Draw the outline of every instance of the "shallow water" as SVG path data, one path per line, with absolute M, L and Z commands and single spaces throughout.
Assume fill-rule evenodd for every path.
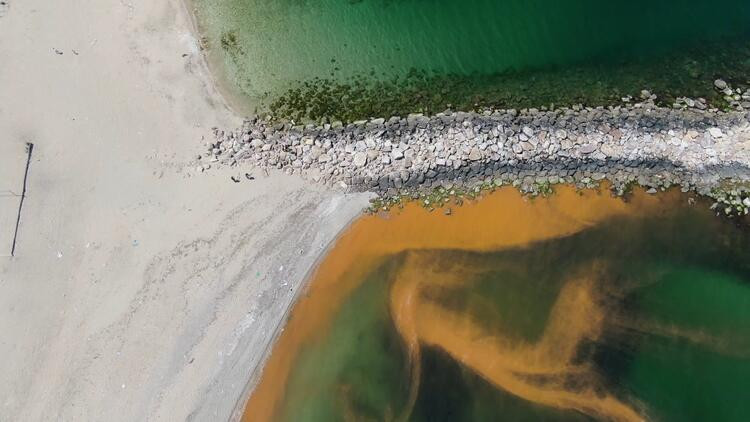
M 687 93 L 711 94 L 711 82 L 716 74 L 743 79 L 747 69 L 750 3 L 743 0 L 642 0 L 624 1 L 568 0 L 194 0 L 208 45 L 234 85 L 246 96 L 257 101 L 270 93 L 270 99 L 286 94 L 282 107 L 314 109 L 312 113 L 343 113 L 343 105 L 360 113 L 396 111 L 401 107 L 471 106 L 475 103 L 506 104 L 574 100 L 602 100 L 603 96 L 650 87 L 658 91 L 680 88 Z M 388 96 L 378 104 L 351 97 L 377 94 Z M 392 90 L 415 94 L 415 84 L 421 99 L 409 101 Z M 376 82 L 394 82 L 384 93 Z M 377 86 L 377 91 L 369 92 L 363 86 Z M 731 48 L 713 42 L 732 42 Z M 663 62 L 658 58 L 677 54 Z M 671 78 L 664 78 L 665 65 Z
M 413 206 L 387 218 L 366 216 L 345 233 L 318 269 L 274 349 L 260 383 L 248 404 L 244 420 L 328 421 L 333 420 L 609 420 L 745 420 L 750 411 L 750 241 L 748 229 L 714 217 L 702 203 L 688 206 L 687 197 L 676 192 L 653 196 L 638 192 L 627 203 L 603 193 L 560 188 L 552 197 L 529 200 L 506 188 L 479 201 L 456 209 L 450 217 Z

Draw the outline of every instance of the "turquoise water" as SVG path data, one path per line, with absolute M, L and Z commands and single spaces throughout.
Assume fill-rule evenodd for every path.
M 717 73 L 742 80 L 748 69 L 747 35 L 750 28 L 750 2 L 742 0 L 644 0 L 622 1 L 566 0 L 194 0 L 207 46 L 237 92 L 257 104 L 276 102 L 275 109 L 279 114 L 344 115 L 396 112 L 403 108 L 471 107 L 475 104 L 532 104 L 536 102 L 584 100 L 597 101 L 647 87 L 668 92 L 680 87 L 687 93 L 711 94 L 711 82 Z
M 294 366 L 281 406 L 282 421 L 382 420 L 443 421 L 553 421 L 608 420 L 598 411 L 574 411 L 543 404 L 543 391 L 584 397 L 587 391 L 621 402 L 644 419 L 658 421 L 746 421 L 750 408 L 750 232 L 697 209 L 683 208 L 654 217 L 613 219 L 577 234 L 504 251 L 482 253 L 458 250 L 418 250 L 394 255 L 384 261 L 341 307 L 330 328 L 302 352 Z M 471 349 L 456 354 L 456 343 L 448 341 L 435 346 L 425 334 L 416 402 L 406 414 L 411 377 L 409 357 L 388 302 L 401 273 L 416 261 L 427 279 L 435 272 L 465 274 L 464 268 L 474 268 L 472 276 L 446 284 L 426 281 L 417 300 L 461 321 L 456 331 L 461 332 L 470 323 L 482 328 L 482 336 L 468 335 L 476 348 L 506 338 L 510 345 L 505 352 L 493 354 L 490 360 L 501 366 L 516 360 L 528 363 L 520 379 L 539 390 L 514 390 L 513 384 L 494 385 L 492 376 L 461 360 Z M 563 366 L 549 372 L 542 361 L 564 351 L 568 338 L 575 339 L 575 353 Z M 595 303 L 580 321 L 574 314 L 586 304 L 559 307 L 571 291 L 573 298 L 593 297 Z M 523 345 L 543 344 L 551 337 L 552 348 L 535 358 L 536 346 L 523 353 Z M 439 325 L 454 323 L 429 312 L 418 318 L 435 318 Z M 594 284 L 574 286 L 581 278 L 592 278 Z M 580 327 L 599 326 L 579 338 Z

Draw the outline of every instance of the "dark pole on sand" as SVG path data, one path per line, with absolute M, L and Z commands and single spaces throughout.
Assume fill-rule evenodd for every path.
M 19 228 L 21 216 L 21 213 L 25 197 L 27 186 L 27 180 L 30 164 L 34 144 L 28 141 L 26 144 L 27 159 L 24 174 L 22 191 L 18 209 L 17 217 L 13 239 L 11 251 L 11 258 L 15 255 L 16 244 Z

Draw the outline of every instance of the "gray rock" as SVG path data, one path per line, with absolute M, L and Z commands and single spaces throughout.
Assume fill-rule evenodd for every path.
M 295 126 L 248 119 L 238 131 L 214 131 L 215 141 L 207 142 L 208 152 L 203 158 L 229 165 L 244 159 L 249 165 L 270 166 L 295 173 L 318 172 L 320 181 L 333 185 L 343 182 L 347 185 L 397 194 L 399 186 L 427 188 L 448 182 L 470 187 L 484 180 L 499 180 L 533 189 L 533 181 L 548 181 L 593 183 L 605 176 L 619 187 L 632 180 L 659 186 L 679 185 L 708 193 L 721 179 L 746 180 L 750 177 L 750 155 L 746 147 L 750 134 L 750 114 L 699 110 L 709 108 L 705 99 L 678 98 L 679 110 L 658 107 L 652 103 L 653 94 L 644 91 L 645 105 L 564 109 L 556 111 L 533 110 L 456 113 L 448 112 L 431 117 L 413 115 L 408 118 L 374 119 L 336 129 L 336 122 Z M 750 103 L 750 95 L 732 91 L 728 85 L 722 90 L 733 107 L 743 107 L 742 102 Z M 736 198 L 736 206 L 743 206 L 744 200 Z
M 468 157 L 470 161 L 476 161 L 481 160 L 482 156 L 482 154 L 479 148 L 475 147 L 471 149 L 471 150 Z
M 355 167 L 363 167 L 367 164 L 368 160 L 368 156 L 366 152 L 357 152 L 354 156 L 353 160 L 352 162 Z
M 583 154 L 590 154 L 597 150 L 597 146 L 594 144 L 587 144 L 580 146 L 579 151 Z
M 591 157 L 597 160 L 602 161 L 606 160 L 607 156 L 608 155 L 606 155 L 600 151 L 595 151 L 595 152 L 591 154 Z

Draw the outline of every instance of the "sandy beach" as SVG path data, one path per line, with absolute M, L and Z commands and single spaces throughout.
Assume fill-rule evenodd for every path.
M 750 90 L 713 77 L 704 80 L 712 96 L 725 99 L 729 110 L 714 109 L 702 98 L 679 97 L 673 105 L 656 105 L 656 95 L 644 89 L 638 98 L 621 97 L 624 106 L 509 109 L 374 117 L 353 121 L 324 119 L 305 125 L 245 117 L 229 105 L 223 77 L 211 75 L 185 1 L 1 0 L 0 5 L 0 380 L 0 421 L 212 421 L 239 420 L 247 400 L 305 282 L 340 233 L 367 207 L 375 191 L 387 200 L 416 199 L 451 216 L 447 197 L 464 188 L 479 192 L 510 184 L 527 194 L 543 194 L 559 183 L 591 188 L 609 180 L 621 195 L 638 183 L 650 195 L 674 186 L 714 198 L 714 208 L 727 217 L 750 214 L 750 122 Z
M 242 407 L 251 374 L 256 373 L 303 279 L 334 237 L 368 203 L 366 194 L 346 195 L 292 176 L 254 174 L 255 180 L 230 181 L 230 176 L 244 175 L 245 169 L 225 167 L 201 174 L 190 165 L 209 139 L 212 126 L 231 127 L 242 121 L 227 108 L 210 80 L 183 4 L 179 0 L 103 2 L 80 0 L 64 2 L 10 0 L 0 11 L 0 194 L 0 242 L 0 379 L 0 420 L 228 420 Z M 14 257 L 9 257 L 27 157 L 25 143 L 33 143 L 24 204 L 20 216 Z

